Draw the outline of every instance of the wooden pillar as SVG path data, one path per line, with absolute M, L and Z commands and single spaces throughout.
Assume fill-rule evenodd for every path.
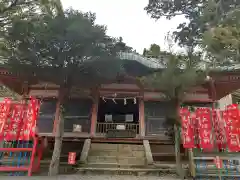
M 196 164 L 195 166 L 194 155 L 192 147 L 191 149 L 188 149 L 189 164 L 190 174 L 191 172 L 191 177 L 194 178 L 196 177 L 196 166 L 195 168 Z
M 96 132 L 97 118 L 98 110 L 98 106 L 99 100 L 98 91 L 95 91 L 94 94 L 92 109 L 91 117 L 91 121 L 90 136 L 93 137 L 94 137 Z
M 142 96 L 139 100 L 139 128 L 140 136 L 143 137 L 145 136 L 145 119 L 144 104 L 144 100 Z

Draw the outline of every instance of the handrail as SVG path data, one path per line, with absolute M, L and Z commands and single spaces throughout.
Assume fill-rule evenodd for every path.
M 105 123 L 99 123 L 98 121 L 96 128 L 96 133 L 100 134 L 104 134 L 107 133 L 107 130 L 112 129 L 116 129 L 117 127 L 117 125 L 124 125 L 126 130 L 134 130 L 138 135 L 139 133 L 139 124 L 135 123 L 109 123 L 103 122 Z

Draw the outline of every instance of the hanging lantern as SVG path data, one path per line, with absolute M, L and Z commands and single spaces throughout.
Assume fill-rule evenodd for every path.
M 136 104 L 136 98 L 134 98 L 134 104 Z
M 128 104 L 127 103 L 127 101 L 125 97 L 124 99 L 124 105 Z

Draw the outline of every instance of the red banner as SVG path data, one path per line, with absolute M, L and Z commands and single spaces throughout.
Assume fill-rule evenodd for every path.
M 211 113 L 209 108 L 199 108 L 196 110 L 196 114 L 199 131 L 199 147 L 205 149 L 209 150 L 213 149 L 214 146 L 213 141 L 212 131 L 211 118 Z
M 226 148 L 226 137 L 225 139 L 226 134 L 225 133 L 224 122 L 221 116 L 221 112 L 218 110 L 214 110 L 212 113 L 212 118 L 214 131 L 217 147 L 218 145 L 218 149 L 222 149 Z
M 227 143 L 229 151 L 233 152 L 237 152 L 240 151 L 239 131 L 239 114 L 238 105 L 234 104 L 227 106 L 227 108 L 223 113 L 223 118 L 225 122 L 225 128 Z
M 35 136 L 36 128 L 36 120 L 38 115 L 39 109 L 39 101 L 37 99 L 33 98 L 31 98 L 25 113 L 24 112 L 23 120 L 23 124 L 20 135 L 20 140 L 29 140 L 30 138 Z
M 23 114 L 24 104 L 20 103 L 17 103 L 12 105 L 10 120 L 7 126 L 6 125 L 5 134 L 5 140 L 8 141 L 13 140 L 17 140 L 19 138 L 19 134 L 21 129 L 22 123 Z
M 0 139 L 3 139 L 4 137 L 4 131 L 5 133 L 4 129 L 5 129 L 4 127 L 6 126 L 7 120 L 8 119 L 11 105 L 11 100 L 6 98 L 3 102 L 0 102 Z
M 181 134 L 182 132 L 183 147 L 186 148 L 193 148 L 195 147 L 194 138 L 194 127 L 192 121 L 190 117 L 190 113 L 188 109 L 186 108 L 181 108 L 180 110 L 180 114 L 182 127 Z

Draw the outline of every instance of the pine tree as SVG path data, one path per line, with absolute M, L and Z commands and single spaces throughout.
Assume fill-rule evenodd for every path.
M 205 81 L 207 73 L 205 70 L 200 69 L 203 63 L 199 54 L 193 52 L 193 47 L 186 47 L 187 51 L 187 54 L 182 54 L 180 55 L 172 53 L 174 52 L 169 53 L 164 62 L 165 66 L 164 68 L 155 73 L 145 77 L 142 80 L 144 84 L 152 88 L 155 88 L 160 90 L 166 95 L 167 99 L 171 102 L 172 106 L 172 112 L 168 115 L 167 120 L 170 125 L 175 127 L 175 149 L 176 157 L 177 171 L 178 175 L 182 178 L 185 176 L 183 172 L 180 155 L 180 135 L 179 130 L 180 122 L 179 113 L 179 109 L 184 100 L 185 96 L 189 89 L 195 86 L 203 84 Z M 168 37 L 169 41 L 173 37 Z M 173 45 L 169 44 L 169 48 Z
M 22 19 L 13 21 L 12 25 L 7 28 L 2 49 L 2 55 L 5 60 L 5 66 L 11 71 L 18 74 L 20 79 L 29 82 L 45 81 L 54 83 L 60 86 L 60 90 L 57 105 L 55 121 L 57 122 L 54 150 L 51 163 L 49 169 L 49 175 L 57 175 L 58 172 L 63 134 L 64 116 L 62 111 L 64 108 L 64 102 L 69 96 L 69 92 L 73 86 L 81 86 L 82 89 L 89 89 L 96 88 L 100 84 L 115 80 L 118 75 L 121 74 L 121 61 L 117 58 L 116 45 L 115 40 L 106 35 L 106 27 L 95 23 L 96 16 L 92 13 L 83 13 L 79 11 L 71 10 L 66 10 L 63 15 L 53 16 L 50 14 L 43 14 L 36 20 L 35 18 L 27 19 Z

